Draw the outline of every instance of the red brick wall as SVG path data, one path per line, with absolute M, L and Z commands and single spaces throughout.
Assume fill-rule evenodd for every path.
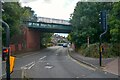
M 15 46 L 14 44 L 10 44 L 10 55 L 11 55 L 16 51 Z
M 40 31 L 38 31 L 31 29 L 27 29 L 26 32 L 26 48 L 29 49 L 39 49 L 40 47 Z
M 16 44 L 10 44 L 11 54 L 12 54 L 17 51 L 27 50 L 31 50 L 40 49 L 40 31 L 37 31 L 33 29 L 29 29 L 26 27 L 23 28 L 23 35 L 24 33 L 23 38 L 25 41 L 26 42 L 19 42 L 21 43 L 14 45 Z M 24 44 L 25 44 L 25 46 L 21 45 Z
M 18 44 L 18 50 L 21 51 L 22 49 L 22 44 Z

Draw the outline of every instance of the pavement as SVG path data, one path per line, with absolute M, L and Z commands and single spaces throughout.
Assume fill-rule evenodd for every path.
M 68 51 L 69 51 L 69 55 L 74 59 L 89 66 L 97 69 L 102 70 L 106 72 L 107 72 L 120 76 L 120 74 L 117 73 L 120 71 L 120 69 L 118 67 L 120 64 L 120 60 L 117 56 L 117 58 L 103 58 L 102 61 L 102 67 L 99 66 L 99 58 L 97 58 L 85 57 L 79 54 L 80 53 L 73 52 L 75 51 L 71 48 L 69 48 Z

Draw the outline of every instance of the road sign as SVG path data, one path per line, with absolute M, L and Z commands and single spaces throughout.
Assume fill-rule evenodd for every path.
M 13 71 L 14 66 L 15 62 L 15 57 L 11 56 L 10 56 L 10 73 L 14 72 Z

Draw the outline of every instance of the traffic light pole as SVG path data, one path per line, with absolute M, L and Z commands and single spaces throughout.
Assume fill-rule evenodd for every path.
M 99 50 L 99 65 L 102 66 L 102 45 L 101 47 L 102 40 L 102 36 L 107 33 L 108 28 L 107 21 L 106 11 L 102 11 L 101 18 L 102 16 L 102 20 L 101 23 L 102 21 L 102 26 L 105 31 L 101 34 L 100 33 L 99 39 L 100 37 Z
M 1 22 L 6 26 L 4 27 L 6 34 L 6 43 L 5 48 L 6 46 L 9 50 L 10 37 L 10 32 L 9 25 L 5 22 L 1 20 L 0 21 Z M 10 65 L 9 52 L 8 53 L 6 63 L 6 73 L 7 75 L 6 76 L 7 80 L 10 80 Z
M 99 63 L 101 67 L 102 65 L 102 50 L 101 52 L 102 46 L 101 45 L 102 41 L 102 37 L 105 33 L 106 35 L 107 29 L 108 31 L 108 26 L 106 26 L 106 28 L 105 32 L 104 32 L 100 35 L 100 39 L 99 50 L 99 55 L 100 55 L 99 59 L 100 57 L 99 61 L 101 61 Z

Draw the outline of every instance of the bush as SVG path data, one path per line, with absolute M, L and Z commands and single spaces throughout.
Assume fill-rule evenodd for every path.
M 111 45 L 110 50 L 110 54 L 113 56 L 120 56 L 120 43 L 114 43 L 112 44 Z
M 84 56 L 89 57 L 93 57 L 98 58 L 99 56 L 99 43 L 93 43 L 95 44 L 90 44 L 89 48 L 88 46 L 87 48 L 87 44 L 82 45 L 79 50 L 78 52 Z M 119 53 L 120 53 L 119 48 L 120 50 L 120 44 L 116 43 L 112 44 L 104 43 L 102 45 L 104 49 L 104 53 L 103 51 L 102 55 L 104 58 L 108 58 L 113 57 L 120 56 Z

